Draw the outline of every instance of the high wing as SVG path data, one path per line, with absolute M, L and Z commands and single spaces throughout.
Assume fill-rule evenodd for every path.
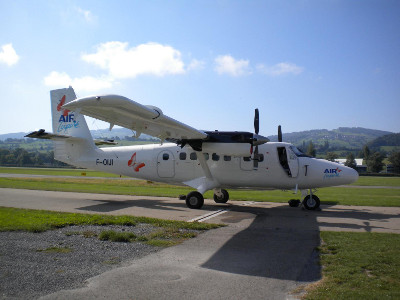
M 207 134 L 180 122 L 163 114 L 160 108 L 152 106 L 145 106 L 125 97 L 117 95 L 106 95 L 102 96 L 94 96 L 77 99 L 64 105 L 62 109 L 72 110 L 91 117 L 110 123 L 110 130 L 115 124 L 132 130 L 136 132 L 136 137 L 143 133 L 160 138 L 162 141 L 166 139 L 187 140 L 202 140 L 207 138 Z

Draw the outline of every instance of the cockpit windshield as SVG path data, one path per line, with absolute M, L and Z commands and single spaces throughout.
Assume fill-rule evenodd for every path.
M 310 156 L 303 153 L 297 148 L 295 146 L 291 145 L 290 148 L 295 154 L 298 157 L 310 157 Z

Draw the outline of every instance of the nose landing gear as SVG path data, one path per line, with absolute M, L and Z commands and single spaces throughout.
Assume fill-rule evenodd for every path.
M 305 197 L 302 203 L 306 209 L 310 210 L 314 210 L 318 209 L 320 205 L 320 201 L 318 197 L 315 195 L 310 194 Z
M 310 189 L 308 194 L 307 190 L 302 190 L 302 196 L 304 196 L 305 194 L 304 200 L 301 202 L 302 206 L 308 210 L 317 210 L 320 206 L 320 200 L 317 196 L 313 194 L 311 189 Z M 289 201 L 288 202 L 291 208 L 292 207 L 298 207 L 300 203 L 300 200 L 294 199 L 293 199 Z

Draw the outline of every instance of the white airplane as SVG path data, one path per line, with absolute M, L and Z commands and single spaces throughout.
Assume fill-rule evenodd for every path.
M 255 133 L 243 132 L 201 131 L 168 117 L 158 107 L 140 104 L 123 96 L 113 95 L 94 96 L 77 99 L 73 88 L 51 90 L 51 102 L 53 133 L 46 133 L 43 129 L 30 133 L 26 137 L 49 139 L 55 140 L 55 159 L 71 165 L 154 181 L 176 184 L 183 184 L 196 189 L 186 196 L 186 204 L 189 208 L 200 209 L 204 203 L 203 193 L 213 189 L 215 203 L 226 203 L 230 197 L 225 188 L 251 188 L 276 189 L 300 191 L 304 197 L 302 203 L 306 209 L 317 209 L 321 201 L 313 194 L 312 189 L 352 183 L 358 179 L 358 173 L 353 169 L 325 160 L 309 157 L 301 152 L 293 144 L 283 143 L 280 127 L 278 131 L 279 142 L 271 142 L 266 138 L 259 135 L 259 116 L 256 108 L 254 123 Z M 114 142 L 93 140 L 85 120 L 84 115 L 108 122 L 111 130 L 115 124 L 132 130 L 137 138 L 143 133 L 160 138 L 161 144 L 98 148 L 95 144 L 114 144 Z M 297 206 L 298 202 L 288 203 L 292 206 Z

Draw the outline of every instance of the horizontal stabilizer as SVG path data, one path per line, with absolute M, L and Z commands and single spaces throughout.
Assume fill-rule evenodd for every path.
M 117 145 L 118 143 L 112 140 L 102 140 L 94 139 L 94 142 L 97 146 L 102 145 Z
M 51 133 L 47 133 L 44 129 L 40 129 L 40 130 L 32 132 L 26 135 L 25 137 L 43 139 L 67 139 L 72 137 L 64 135 L 63 135 Z
M 26 135 L 25 137 L 42 139 L 57 140 L 64 140 L 68 139 L 81 140 L 85 140 L 82 138 L 74 137 L 70 136 L 57 134 L 51 133 L 46 133 L 44 129 L 40 129 L 40 130 L 32 132 Z M 114 141 L 110 140 L 97 140 L 98 139 L 94 140 L 94 142 L 97 146 L 100 145 L 117 145 L 118 143 Z

